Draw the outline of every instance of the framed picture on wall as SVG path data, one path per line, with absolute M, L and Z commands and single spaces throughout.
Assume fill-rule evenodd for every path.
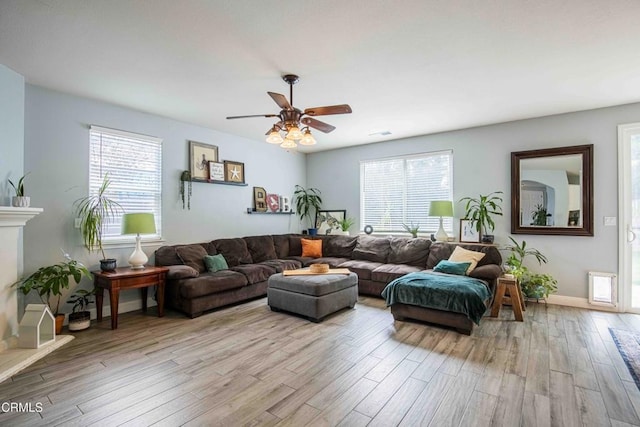
M 224 181 L 224 167 L 223 163 L 214 161 L 210 161 L 208 162 L 209 166 L 209 180 L 212 181 Z
M 316 220 L 315 222 L 316 226 L 318 235 L 340 234 L 336 232 L 341 231 L 340 222 L 346 218 L 346 210 L 320 210 L 316 212 Z
M 480 233 L 477 231 L 475 222 L 471 220 L 465 219 L 460 219 L 460 236 L 459 238 L 460 242 L 476 243 L 480 243 Z
M 244 174 L 244 163 L 224 160 L 224 167 L 225 181 L 229 182 L 240 183 L 245 183 Z
M 206 144 L 194 141 L 189 141 L 189 150 L 190 154 L 189 158 L 190 162 L 190 167 L 191 179 L 195 181 L 208 181 L 210 172 L 209 165 L 209 161 L 218 162 L 218 147 L 213 145 Z

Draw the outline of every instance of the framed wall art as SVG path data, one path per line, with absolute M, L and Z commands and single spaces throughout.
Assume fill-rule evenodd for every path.
M 209 161 L 209 181 L 218 181 L 222 182 L 225 180 L 224 175 L 224 167 L 223 163 L 214 161 Z
M 192 180 L 197 181 L 209 181 L 209 161 L 218 162 L 218 147 L 213 145 L 206 144 L 194 141 L 189 141 L 189 151 L 190 155 L 189 160 L 190 162 L 189 166 Z
M 245 183 L 244 174 L 244 163 L 224 160 L 224 167 L 225 181 L 229 182 L 238 183 Z
M 465 219 L 460 219 L 460 236 L 459 238 L 460 242 L 476 243 L 480 243 L 480 233 L 477 231 L 475 222 L 471 220 Z
M 320 210 L 316 212 L 316 220 L 315 222 L 316 226 L 318 235 L 322 235 L 339 234 L 335 232 L 341 231 L 340 221 L 344 220 L 346 217 L 346 210 Z

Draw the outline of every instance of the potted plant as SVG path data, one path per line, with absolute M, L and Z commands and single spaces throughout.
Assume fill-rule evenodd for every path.
M 503 200 L 501 196 L 503 194 L 502 190 L 485 195 L 481 195 L 477 198 L 465 197 L 460 200 L 461 202 L 466 201 L 465 208 L 465 219 L 471 220 L 482 239 L 482 243 L 493 243 L 494 239 L 493 235 L 488 233 L 493 231 L 495 227 L 495 223 L 492 217 L 493 215 L 502 216 L 502 209 L 501 204 Z
M 318 211 L 321 207 L 322 202 L 320 189 L 312 188 L 306 189 L 302 186 L 296 185 L 293 197 L 294 197 L 298 216 L 302 222 L 306 217 L 309 224 L 313 224 L 312 214 Z M 308 231 L 309 235 L 317 235 L 317 228 L 309 228 Z
M 518 280 L 524 295 L 529 298 L 547 298 L 549 294 L 557 291 L 557 281 L 551 275 L 535 273 L 531 272 L 524 264 L 524 260 L 528 257 L 534 257 L 540 265 L 547 262 L 547 258 L 538 250 L 527 246 L 526 241 L 519 243 L 511 237 L 509 237 L 512 243 L 505 248 L 511 252 L 505 263 L 507 272 L 514 275 Z
M 26 208 L 30 206 L 30 197 L 26 196 L 25 195 L 24 181 L 28 173 L 27 173 L 18 180 L 17 185 L 9 179 L 8 180 L 9 183 L 14 190 L 16 195 L 12 198 L 12 206 Z
M 75 201 L 76 214 L 80 219 L 80 227 L 85 247 L 90 251 L 99 250 L 103 257 L 100 261 L 101 270 L 106 271 L 113 271 L 116 267 L 116 259 L 112 258 L 106 258 L 103 248 L 102 240 L 103 232 L 103 225 L 110 223 L 116 217 L 118 213 L 123 212 L 122 207 L 115 201 L 105 195 L 111 182 L 106 174 L 97 194 L 83 197 Z
M 87 268 L 75 260 L 67 258 L 67 260 L 50 266 L 42 267 L 22 281 L 18 283 L 18 289 L 25 295 L 29 294 L 31 291 L 35 291 L 43 303 L 47 304 L 56 318 L 56 335 L 61 332 L 65 315 L 59 312 L 60 299 L 64 289 L 69 289 L 70 278 L 72 277 L 75 283 L 79 283 L 83 276 L 90 278 L 91 276 Z
M 414 239 L 418 236 L 418 232 L 420 227 L 419 223 L 415 224 L 411 221 L 409 225 L 403 223 L 403 226 L 405 230 L 411 234 Z
M 90 325 L 90 313 L 88 310 L 88 304 L 95 302 L 91 300 L 91 296 L 95 294 L 95 289 L 88 291 L 84 289 L 80 289 L 75 292 L 66 303 L 73 304 L 72 312 L 69 316 L 69 320 L 68 327 L 70 331 L 77 331 L 87 329 Z
M 532 225 L 541 226 L 546 226 L 547 224 L 547 218 L 551 216 L 551 214 L 547 213 L 547 210 L 540 204 L 538 204 L 535 209 L 537 209 L 533 212 L 532 217 L 533 221 Z
M 339 221 L 338 224 L 343 235 L 349 235 L 349 230 L 353 225 L 355 222 L 354 218 L 346 217 L 345 218 Z

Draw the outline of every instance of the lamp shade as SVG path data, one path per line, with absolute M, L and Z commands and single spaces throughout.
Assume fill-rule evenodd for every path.
M 453 217 L 453 206 L 452 201 L 444 200 L 430 201 L 429 216 L 446 217 Z
M 124 214 L 122 222 L 122 234 L 156 234 L 155 222 L 153 213 L 131 213 L 129 214 Z

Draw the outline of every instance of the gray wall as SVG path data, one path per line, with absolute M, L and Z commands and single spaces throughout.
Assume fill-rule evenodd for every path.
M 11 179 L 15 183 L 23 174 L 24 159 L 23 155 L 24 149 L 24 112 L 25 86 L 24 77 L 0 64 L 0 193 L 0 206 L 10 206 L 10 196 L 14 195 L 13 190 L 7 183 L 7 179 Z
M 89 254 L 81 244 L 80 234 L 73 226 L 73 201 L 88 194 L 89 128 L 91 124 L 160 137 L 163 141 L 163 171 L 162 232 L 167 244 L 209 241 L 216 238 L 261 234 L 285 233 L 299 230 L 298 217 L 283 215 L 248 215 L 245 210 L 252 205 L 252 186 L 261 186 L 274 193 L 292 195 L 294 184 L 305 185 L 305 155 L 292 153 L 261 141 L 244 139 L 205 128 L 104 103 L 60 93 L 26 84 L 25 155 L 25 169 L 29 172 L 29 191 L 32 206 L 44 208 L 44 212 L 31 222 L 25 230 L 25 273 L 31 273 L 41 266 L 53 264 L 61 260 L 60 247 L 92 269 L 98 269 L 99 254 Z M 245 187 L 199 183 L 193 183 L 191 210 L 183 210 L 179 194 L 179 176 L 182 171 L 188 169 L 188 139 L 219 146 L 219 159 L 245 162 L 245 180 L 249 185 Z M 125 248 L 106 248 L 107 255 L 117 258 L 119 265 L 124 266 L 133 249 L 131 245 Z M 139 298 L 137 291 L 126 291 L 120 301 L 130 301 Z M 145 247 L 145 252 L 150 256 L 157 247 Z
M 618 227 L 603 227 L 603 216 L 617 216 L 617 124 L 640 122 L 640 103 L 494 125 L 310 154 L 307 160 L 307 184 L 321 189 L 324 200 L 323 207 L 330 209 L 346 209 L 348 216 L 359 217 L 359 160 L 378 158 L 450 149 L 454 150 L 454 200 L 500 190 L 505 193 L 504 216 L 498 219 L 495 234 L 498 245 L 507 243 L 510 230 L 510 152 L 583 144 L 594 144 L 594 193 L 595 237 L 516 235 L 516 239 L 525 241 L 548 256 L 550 262 L 543 267 L 531 266 L 534 270 L 549 272 L 559 281 L 558 295 L 588 298 L 588 271 L 618 272 Z M 456 218 L 464 217 L 463 205 L 457 202 L 454 214 Z M 458 236 L 458 221 L 454 221 L 454 228 Z

